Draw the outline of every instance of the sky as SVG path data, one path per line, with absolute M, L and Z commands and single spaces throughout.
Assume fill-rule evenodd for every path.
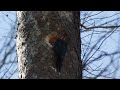
M 3 66 L 0 70 L 0 77 L 7 79 L 6 78 L 14 79 L 18 79 L 18 71 L 16 71 L 18 67 L 17 66 L 16 51 L 16 47 L 15 47 L 11 50 L 12 47 L 15 46 L 16 42 L 15 43 L 16 27 L 17 29 L 16 22 L 16 11 L 0 11 L 0 58 L 0 66 L 2 65 L 4 58 L 7 53 L 9 53 L 6 58 L 5 61 L 6 65 Z M 120 46 L 119 41 L 120 43 L 120 32 L 116 31 L 118 32 L 115 32 L 108 38 L 103 42 L 99 50 L 91 59 L 91 60 L 95 58 L 101 54 L 100 52 L 114 53 L 115 51 L 119 51 Z M 90 21 L 85 23 L 86 26 L 91 26 L 91 23 L 95 23 L 96 26 L 104 23 L 113 19 L 116 19 L 116 17 L 118 21 L 117 24 L 119 24 L 120 15 L 118 11 L 106 11 L 103 13 L 98 14 L 100 15 L 94 15 L 94 14 L 99 13 L 99 11 L 89 11 L 89 13 L 93 12 L 92 13 L 94 16 L 92 17 L 88 17 L 89 20 Z M 89 31 L 81 32 L 81 36 L 82 44 L 90 45 L 89 46 L 89 48 L 93 46 L 97 41 L 99 38 L 103 36 L 106 32 L 107 31 L 111 30 L 109 29 L 96 29 L 93 31 Z M 93 63 L 89 65 L 90 66 L 86 68 L 90 69 L 88 70 L 94 74 L 96 74 L 99 72 L 93 71 L 89 68 L 91 67 L 94 69 L 100 66 L 102 66 L 98 68 L 101 69 L 105 67 L 110 63 L 110 60 L 111 58 L 106 56 L 107 57 L 104 57 L 100 60 Z M 115 68 L 120 65 L 119 59 L 120 55 L 118 54 L 113 57 L 112 57 L 114 60 L 114 64 L 110 66 L 108 71 L 110 72 L 114 71 Z M 86 46 L 82 45 L 81 44 L 82 48 L 82 52 L 81 59 L 85 52 L 88 53 L 92 49 L 87 49 L 87 51 L 84 50 L 86 50 Z M 118 70 L 115 74 L 109 75 L 117 78 L 120 78 L 120 73 L 119 75 L 120 70 L 118 67 Z M 92 77 L 95 75 L 90 75 L 85 70 L 83 74 L 90 77 Z M 94 50 L 93 50 L 86 59 L 90 57 L 96 51 Z M 98 19 L 99 18 L 104 17 L 108 17 L 110 16 L 112 18 L 108 18 L 101 20 Z M 108 24 L 110 25 L 115 24 L 116 20 L 111 23 Z M 98 33 L 101 31 L 105 31 L 105 33 Z M 84 13 L 82 13 L 81 16 L 82 19 L 83 17 Z M 89 34 L 94 33 L 92 36 Z M 98 77 L 101 78 L 107 78 L 105 77 Z M 91 43 L 89 43 L 91 37 Z M 105 74 L 105 75 L 109 72 L 107 72 L 103 74 Z M 11 63 L 14 61 L 16 63 Z M 112 15 L 116 13 L 116 15 Z M 101 44 L 98 44 L 97 48 L 98 46 Z M 11 74 L 15 72 L 15 74 Z M 95 18 L 97 18 L 96 19 L 92 19 Z M 108 33 L 106 36 L 107 37 Z M 100 43 L 102 42 L 98 42 Z M 86 36 L 87 35 L 89 36 Z M 87 57 L 87 54 L 86 55 Z
M 116 31 L 109 36 L 109 34 L 111 33 L 109 33 L 105 35 L 105 33 L 111 30 L 109 29 L 94 29 L 96 30 L 81 32 L 81 36 L 82 44 L 84 44 L 88 46 L 81 45 L 82 47 L 82 53 L 81 57 L 83 60 L 83 61 L 88 59 L 88 58 L 92 56 L 93 57 L 89 60 L 94 60 L 94 58 L 98 57 L 101 53 L 102 51 L 102 54 L 106 53 L 108 54 L 113 53 L 117 51 L 119 51 L 120 43 L 119 45 L 120 39 L 120 32 L 118 31 Z M 107 78 L 107 76 L 105 77 L 100 77 L 97 79 L 104 79 L 109 79 L 111 77 L 120 78 L 120 70 L 118 66 L 120 65 L 120 58 L 119 60 L 120 55 L 118 54 L 117 54 L 113 56 L 111 55 L 110 57 L 106 56 L 105 56 L 98 61 L 99 60 L 97 60 L 90 64 L 89 65 L 87 68 L 90 73 L 91 73 L 93 74 L 88 74 L 88 72 L 84 71 L 83 76 L 94 77 L 94 73 L 95 74 L 99 73 L 99 71 L 96 71 L 101 69 L 101 70 L 111 63 L 111 58 L 113 59 L 113 64 L 109 66 L 109 67 L 103 75 L 104 76 L 108 74 L 109 73 L 110 73 Z M 101 25 L 102 24 L 106 22 L 106 21 L 110 21 L 114 19 L 116 19 L 112 22 L 107 24 L 108 25 L 112 25 L 119 24 L 120 18 L 119 19 L 120 15 L 120 12 L 116 11 L 106 11 L 102 13 L 101 13 L 98 15 L 92 16 L 94 17 L 89 17 L 88 19 L 89 21 L 84 25 L 91 27 L 89 26 L 93 26 L 89 24 L 94 23 L 95 23 L 95 26 Z M 89 46 L 90 49 L 93 45 L 95 45 L 96 41 L 97 43 L 97 45 L 96 49 L 101 45 L 100 49 L 94 54 L 94 53 L 96 50 L 87 49 L 87 50 L 85 49 Z M 103 37 L 103 39 L 102 41 L 98 42 L 97 42 L 100 37 L 102 37 L 104 34 L 105 36 L 106 37 L 110 36 L 109 37 L 109 38 L 104 39 Z M 101 11 L 93 11 L 92 15 L 99 13 Z M 101 20 L 100 18 L 100 20 L 97 18 L 108 17 L 110 16 L 110 18 L 108 18 Z M 83 55 L 86 51 L 86 57 L 88 57 L 83 59 Z M 116 73 L 112 73 L 113 72 L 114 72 L 117 67 L 117 71 Z M 82 13 L 81 18 L 83 18 L 83 14 Z M 116 24 L 116 20 L 118 20 L 118 21 Z M 101 34 L 101 31 L 105 31 L 103 32 Z M 89 43 L 90 41 L 91 39 L 91 43 Z M 102 43 L 103 40 L 104 40 L 104 42 Z M 116 29 L 119 30 L 119 29 L 120 28 Z M 91 52 L 90 53 L 90 54 L 87 53 Z M 97 19 L 92 19 L 95 18 Z M 97 68 L 99 69 L 96 69 Z
M 16 48 L 14 46 L 15 46 L 15 42 L 16 28 L 16 12 L 14 11 L 0 11 L 0 57 L 1 57 L 0 61 L 0 65 L 4 64 L 3 63 L 4 60 L 5 62 L 4 61 L 5 65 L 0 69 L 0 77 L 4 79 L 8 78 L 13 79 L 17 79 L 18 77 L 18 72 L 12 75 L 13 71 L 14 73 L 17 68 L 17 63 L 13 63 L 11 62 L 15 62 L 17 61 L 16 56 Z M 5 59 L 5 55 L 7 56 Z M 13 49 L 10 48 L 14 47 Z

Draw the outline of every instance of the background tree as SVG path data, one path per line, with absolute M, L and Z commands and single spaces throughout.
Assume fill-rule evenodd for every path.
M 6 79 L 19 78 L 17 77 L 18 75 L 17 58 L 16 55 L 16 42 L 15 38 L 16 34 L 17 21 L 16 16 L 16 12 L 14 11 L 1 11 L 0 14 L 0 79 Z
M 99 11 L 82 11 L 81 14 L 81 24 L 80 22 L 81 30 L 81 39 L 82 41 L 81 46 L 82 52 L 81 56 L 83 63 L 83 78 L 89 78 L 87 79 L 94 78 L 94 79 L 101 78 L 119 78 L 119 58 L 119 53 L 120 55 L 119 48 L 119 32 L 120 22 L 119 24 L 120 18 L 120 12 L 114 11 L 105 11 L 107 12 Z
M 82 68 L 81 70 L 82 64 L 80 60 L 80 40 L 79 21 L 80 23 L 79 16 L 80 16 L 79 11 L 21 11 L 23 12 L 18 11 L 17 13 L 18 21 L 19 27 L 18 25 L 17 38 L 17 52 L 19 68 L 19 78 L 26 78 L 26 79 L 30 78 L 35 79 L 35 78 L 44 79 L 61 79 L 75 79 L 82 78 Z M 45 42 L 45 37 L 54 31 L 62 31 L 60 30 L 66 31 L 69 37 L 69 40 L 67 53 L 64 60 L 62 69 L 60 75 L 52 69 L 52 65 L 54 64 L 54 56 L 55 58 L 53 51 L 49 48 Z

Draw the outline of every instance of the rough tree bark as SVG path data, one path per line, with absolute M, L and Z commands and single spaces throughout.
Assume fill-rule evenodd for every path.
M 18 60 L 19 70 L 19 78 L 22 79 L 81 79 L 82 77 L 82 64 L 80 60 L 80 40 L 79 21 L 80 23 L 79 17 L 80 19 L 79 11 L 18 11 L 17 13 L 18 21 L 18 25 L 16 45 L 17 51 Z M 45 42 L 45 37 L 49 34 L 54 31 L 59 31 L 61 30 L 65 30 L 69 36 L 69 41 L 67 55 L 66 53 L 65 59 L 63 63 L 63 68 L 62 66 L 61 74 L 58 74 L 53 68 L 52 70 L 52 66 L 54 63 L 54 53 L 51 48 L 49 48 L 47 44 Z

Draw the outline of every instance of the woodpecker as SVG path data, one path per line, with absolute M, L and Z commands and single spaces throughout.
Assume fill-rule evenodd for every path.
M 47 36 L 47 40 L 48 44 L 52 49 L 54 52 L 56 59 L 56 63 L 55 61 L 56 66 L 55 64 L 57 72 L 60 72 L 61 70 L 62 65 L 64 60 L 65 55 L 67 51 L 67 44 L 66 40 L 67 34 L 64 32 L 63 32 L 60 34 L 59 34 L 56 32 L 52 32 L 51 34 Z
M 56 58 L 56 68 L 59 73 L 61 70 L 62 65 L 65 55 L 67 51 L 67 43 L 62 39 L 57 39 L 53 47 L 53 50 L 55 54 Z

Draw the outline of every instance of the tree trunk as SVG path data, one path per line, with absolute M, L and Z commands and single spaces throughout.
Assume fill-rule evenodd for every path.
M 22 79 L 81 79 L 82 77 L 82 64 L 80 60 L 80 33 L 79 29 L 80 17 L 79 11 L 18 11 L 17 13 L 18 21 L 18 25 L 17 38 L 16 43 L 18 60 L 19 70 L 19 78 Z M 53 50 L 47 45 L 45 41 L 45 37 L 54 31 L 59 31 L 59 32 L 62 30 L 66 31 L 69 37 L 68 44 L 68 48 L 63 64 L 60 74 L 53 69 L 52 67 L 54 64 L 55 58 Z

